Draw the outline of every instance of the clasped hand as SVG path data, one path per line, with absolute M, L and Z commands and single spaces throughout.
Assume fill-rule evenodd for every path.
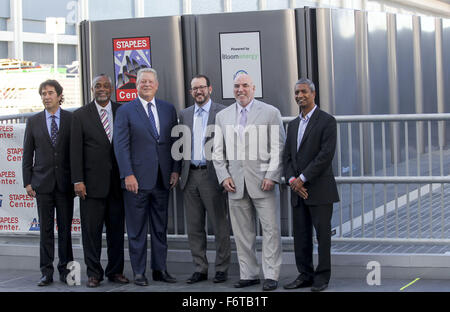
M 290 185 L 291 189 L 297 193 L 301 198 L 305 199 L 309 198 L 308 197 L 307 189 L 304 186 L 304 182 L 299 178 L 297 178 L 291 182 Z

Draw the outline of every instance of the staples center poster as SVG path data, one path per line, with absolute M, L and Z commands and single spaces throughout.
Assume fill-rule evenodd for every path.
M 131 38 L 121 38 L 113 39 L 114 66 L 115 76 L 115 93 L 117 102 L 127 102 L 137 98 L 136 81 L 136 76 L 139 69 L 152 67 L 151 64 L 151 60 L 150 37 L 135 37 Z

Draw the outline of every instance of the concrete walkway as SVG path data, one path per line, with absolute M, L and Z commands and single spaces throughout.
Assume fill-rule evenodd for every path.
M 209 280 L 190 285 L 185 282 L 190 276 L 190 274 L 172 274 L 177 278 L 178 282 L 174 284 L 169 284 L 161 282 L 155 282 L 151 280 L 151 275 L 147 274 L 149 281 L 149 286 L 144 287 L 138 286 L 132 283 L 125 285 L 120 285 L 104 280 L 98 288 L 86 288 L 87 277 L 81 276 L 81 286 L 69 286 L 59 281 L 57 272 L 54 275 L 54 281 L 50 286 L 44 287 L 38 287 L 37 283 L 40 277 L 40 272 L 37 270 L 8 270 L 2 269 L 0 272 L 0 292 L 189 292 L 193 293 L 206 292 L 222 292 L 227 293 L 246 292 L 259 292 L 262 294 L 269 294 L 269 292 L 262 292 L 262 284 L 242 289 L 237 289 L 232 286 L 239 278 L 237 274 L 230 275 L 228 281 L 224 283 L 218 284 L 213 283 L 211 274 Z M 405 288 L 404 287 L 415 280 L 397 279 L 388 278 L 381 279 L 381 285 L 368 285 L 366 279 L 348 278 L 332 278 L 329 287 L 325 292 L 450 292 L 450 280 L 446 280 L 420 279 Z M 295 293 L 298 292 L 310 293 L 310 289 L 306 288 L 294 290 L 286 290 L 281 286 L 295 279 L 296 275 L 287 272 L 280 277 L 280 283 L 278 288 L 275 292 Z M 132 273 L 126 270 L 125 274 L 128 278 L 132 278 Z

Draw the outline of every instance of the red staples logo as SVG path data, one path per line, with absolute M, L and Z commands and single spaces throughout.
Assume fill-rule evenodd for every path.
M 3 185 L 9 185 L 16 184 L 16 173 L 13 171 L 0 171 L 0 184 Z
M 10 194 L 9 197 L 9 207 L 14 208 L 34 208 L 35 206 L 34 198 L 33 197 L 26 194 Z
M 23 148 L 7 148 L 7 154 L 6 158 L 8 162 L 20 162 L 22 161 L 23 153 Z
M 17 231 L 19 228 L 18 224 L 19 222 L 19 218 L 17 217 L 11 217 L 7 216 L 9 217 L 0 217 L 0 231 Z
M 13 126 L 11 125 L 0 125 L 0 139 L 4 138 L 8 139 L 12 139 L 14 136 L 13 130 Z

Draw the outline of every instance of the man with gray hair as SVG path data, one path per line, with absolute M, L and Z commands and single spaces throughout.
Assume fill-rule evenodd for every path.
M 114 155 L 112 142 L 115 137 L 113 130 L 114 119 L 117 109 L 121 105 L 110 100 L 111 94 L 113 89 L 111 79 L 105 73 L 93 78 L 91 89 L 95 100 L 73 113 L 70 150 L 71 168 L 71 175 L 75 193 L 79 197 L 84 259 L 87 267 L 88 287 L 97 287 L 103 279 L 103 274 L 112 282 L 125 284 L 130 281 L 123 275 L 124 263 L 124 207 L 120 184 L 119 172 L 116 159 Z M 104 273 L 100 260 L 101 256 L 103 224 L 106 226 L 108 264 Z
M 276 107 L 254 99 L 256 88 L 249 74 L 239 74 L 234 81 L 234 94 L 236 102 L 217 113 L 216 118 L 217 129 L 214 142 L 213 162 L 219 182 L 228 193 L 230 217 L 238 255 L 240 271 L 240 279 L 233 287 L 240 288 L 255 285 L 260 283 L 259 275 L 260 271 L 256 254 L 256 217 L 261 224 L 263 240 L 262 245 L 262 265 L 264 277 L 263 290 L 267 291 L 274 290 L 278 287 L 278 282 L 282 260 L 281 255 L 281 241 L 279 221 L 279 213 L 276 202 L 276 183 L 280 182 L 281 168 L 281 154 L 284 145 L 285 135 L 280 112 Z M 235 158 L 235 150 L 239 156 Z
M 145 275 L 147 256 L 147 235 L 150 222 L 151 246 L 151 263 L 153 280 L 173 283 L 177 281 L 169 274 L 166 267 L 167 249 L 167 231 L 169 192 L 176 186 L 179 178 L 180 164 L 172 158 L 171 149 L 175 139 L 171 137 L 171 129 L 177 125 L 177 115 L 173 104 L 154 98 L 159 86 L 156 71 L 151 68 L 145 68 L 138 71 L 136 84 L 138 93 L 138 98 L 121 106 L 118 110 L 114 126 L 115 139 L 114 144 L 114 149 L 120 172 L 125 204 L 125 212 L 131 264 L 134 274 L 134 281 L 137 286 L 148 286 L 148 281 Z
M 333 209 L 333 203 L 340 201 L 332 169 L 332 162 L 335 152 L 337 133 L 337 125 L 334 117 L 320 109 L 315 103 L 315 88 L 312 80 L 301 78 L 294 86 L 295 99 L 299 106 L 300 115 L 289 123 L 286 143 L 283 154 L 284 175 L 291 189 L 291 203 L 293 212 L 294 246 L 295 257 L 297 268 L 300 274 L 294 281 L 284 286 L 285 289 L 293 289 L 313 286 L 310 291 L 322 291 L 327 289 L 331 274 L 330 250 L 331 246 L 331 221 Z M 317 233 L 319 262 L 315 270 L 313 264 L 313 245 L 312 240 L 313 226 Z

